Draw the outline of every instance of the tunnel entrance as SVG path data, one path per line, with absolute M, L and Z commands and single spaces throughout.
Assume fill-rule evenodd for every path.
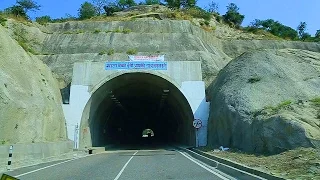
M 141 134 L 145 129 L 152 129 L 153 135 L 151 144 L 164 144 L 162 145 L 174 144 L 195 145 L 195 134 L 193 126 L 192 128 L 193 113 L 189 104 L 183 93 L 179 90 L 175 84 L 157 75 L 139 72 L 134 73 L 125 73 L 109 80 L 102 85 L 93 93 L 84 110 L 81 124 L 80 137 L 80 146 L 84 147 L 88 146 L 98 147 L 110 145 L 126 145 L 131 146 L 143 144 L 145 141 Z

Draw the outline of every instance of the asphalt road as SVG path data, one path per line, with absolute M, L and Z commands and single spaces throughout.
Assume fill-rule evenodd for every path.
M 137 179 L 141 180 L 148 179 L 184 179 L 182 180 L 191 179 L 203 180 L 216 179 L 227 179 L 219 172 L 213 168 L 206 165 L 192 158 L 183 152 L 172 149 L 157 149 L 153 150 L 122 150 L 107 152 L 99 154 L 91 155 L 82 158 L 43 164 L 35 166 L 20 169 L 7 173 L 22 180 L 55 179 L 66 179 L 70 180 L 79 179 L 92 179 L 96 180 L 100 179 L 107 180 L 128 180 Z

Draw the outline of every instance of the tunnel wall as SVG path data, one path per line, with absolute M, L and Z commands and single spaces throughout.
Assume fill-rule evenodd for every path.
M 103 84 L 111 79 L 120 75 L 124 73 L 144 72 L 154 74 L 174 83 L 176 87 L 181 87 L 182 82 L 193 81 L 202 81 L 201 61 L 168 61 L 167 70 L 104 70 L 105 64 L 104 62 L 90 62 L 76 63 L 74 64 L 72 81 L 72 85 L 80 85 L 89 86 L 89 91 L 93 92 Z
M 87 122 L 89 118 L 89 113 L 91 105 L 91 98 L 93 94 L 97 89 L 110 80 L 123 74 L 130 73 L 143 73 L 152 74 L 168 81 L 181 91 L 188 102 L 192 110 L 194 117 L 203 120 L 203 127 L 197 131 L 198 138 L 197 139 L 196 145 L 205 146 L 207 143 L 207 122 L 209 114 L 209 104 L 205 100 L 205 86 L 202 80 L 201 69 L 201 63 L 198 61 L 193 61 L 181 62 L 173 61 L 168 63 L 168 71 L 147 71 L 143 70 L 119 71 L 108 71 L 104 70 L 104 63 L 78 63 L 74 64 L 73 77 L 70 94 L 70 103 L 63 106 L 64 111 L 67 122 L 67 126 L 68 138 L 74 141 L 74 148 L 80 148 L 93 146 L 90 137 L 91 136 L 83 136 L 83 134 L 90 134 L 90 128 L 88 128 L 90 122 Z

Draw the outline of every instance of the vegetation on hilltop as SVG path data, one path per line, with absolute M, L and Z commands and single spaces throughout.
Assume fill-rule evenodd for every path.
M 67 14 L 64 18 L 53 19 L 49 16 L 42 16 L 35 19 L 37 23 L 44 25 L 48 23 L 62 22 L 89 19 L 116 20 L 129 20 L 130 18 L 116 16 L 115 13 L 125 11 L 129 8 L 139 5 L 161 5 L 165 6 L 169 9 L 167 12 L 163 12 L 168 18 L 175 19 L 179 19 L 192 20 L 192 18 L 199 18 L 204 20 L 200 24 L 205 30 L 210 29 L 210 31 L 216 28 L 209 26 L 211 18 L 214 17 L 218 22 L 226 24 L 234 28 L 242 30 L 244 32 L 265 35 L 268 37 L 275 36 L 287 40 L 296 40 L 312 42 L 320 42 L 320 30 L 318 30 L 314 36 L 306 32 L 307 24 L 306 22 L 301 22 L 296 29 L 284 25 L 278 21 L 271 19 L 262 20 L 256 19 L 247 27 L 240 27 L 245 17 L 246 16 L 240 13 L 240 8 L 234 3 L 230 3 L 227 7 L 227 11 L 223 16 L 218 13 L 219 5 L 212 0 L 205 9 L 197 6 L 197 0 L 146 0 L 138 4 L 133 0 L 116 0 L 112 2 L 108 0 L 91 0 L 91 2 L 86 1 L 79 7 L 78 14 L 78 18 Z M 0 24 L 4 25 L 6 20 L 8 17 L 20 20 L 31 20 L 27 14 L 31 11 L 39 10 L 41 6 L 34 0 L 17 0 L 16 4 L 3 10 L 3 12 L 0 11 Z

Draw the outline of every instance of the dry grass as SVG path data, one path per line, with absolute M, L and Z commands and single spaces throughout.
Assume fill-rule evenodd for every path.
M 205 152 L 216 156 L 234 161 L 248 166 L 255 169 L 288 179 L 320 179 L 320 150 L 311 148 L 299 148 L 292 150 L 287 151 L 279 154 L 269 156 L 261 155 L 249 154 L 241 152 L 232 151 L 216 152 L 209 148 L 201 148 L 201 150 Z
M 129 17 L 125 17 L 109 16 L 102 16 L 104 15 L 100 16 L 93 17 L 90 19 L 82 20 L 85 21 L 104 21 L 108 22 L 115 21 L 130 21 L 132 20 L 130 16 Z
M 258 30 L 252 34 L 254 34 L 264 36 L 265 39 L 272 40 L 283 40 L 283 39 L 270 33 L 270 32 L 265 31 L 260 29 L 261 30 Z M 248 33 L 247 31 L 246 33 Z
M 4 18 L 9 19 L 13 19 L 18 22 L 22 23 L 26 25 L 28 25 L 32 24 L 32 21 L 28 20 L 23 17 L 19 16 L 16 16 L 12 14 L 6 14 L 2 13 L 1 16 Z

